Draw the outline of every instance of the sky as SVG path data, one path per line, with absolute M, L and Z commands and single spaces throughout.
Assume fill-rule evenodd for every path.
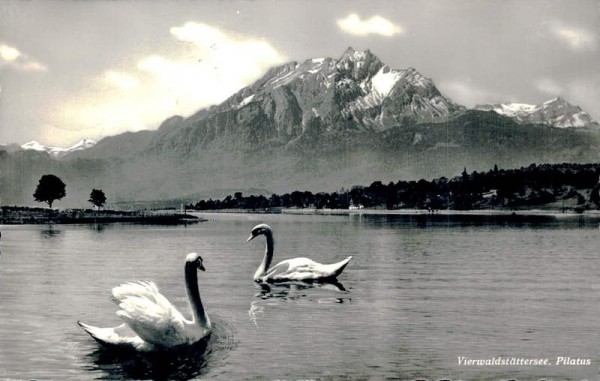
M 600 122 L 600 0 L 346 0 L 342 1 L 292 0 L 215 1 L 101 0 L 1 0 L 0 5 L 0 144 L 23 143 L 34 140 L 46 145 L 66 147 L 83 138 L 99 139 L 124 132 L 158 128 L 162 121 L 173 115 L 188 116 L 202 108 L 218 103 L 258 79 L 271 67 L 288 62 L 324 57 L 338 58 L 350 46 L 357 50 L 370 50 L 393 69 L 414 68 L 426 77 L 431 77 L 442 94 L 467 107 L 485 103 L 514 102 L 536 104 L 560 96 L 579 106 Z

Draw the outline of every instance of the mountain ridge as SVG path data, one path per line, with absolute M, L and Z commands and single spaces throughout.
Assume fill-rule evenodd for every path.
M 284 192 L 296 189 L 323 191 L 374 181 L 392 181 L 454 175 L 466 168 L 484 171 L 496 165 L 507 168 L 544 162 L 585 162 L 600 161 L 600 134 L 595 130 L 550 127 L 542 124 L 516 120 L 493 111 L 470 110 L 445 97 L 431 80 L 412 68 L 400 70 L 390 68 L 369 51 L 359 51 L 349 48 L 338 58 L 317 58 L 288 63 L 271 69 L 251 85 L 241 89 L 220 104 L 203 109 L 188 117 L 174 116 L 167 119 L 155 130 L 131 132 L 104 138 L 91 148 L 71 153 L 58 160 L 47 161 L 29 151 L 0 155 L 4 183 L 10 188 L 10 200 L 29 200 L 30 190 L 44 170 L 65 179 L 71 196 L 85 199 L 91 188 L 103 189 L 110 200 L 119 201 L 174 199 L 179 197 L 213 195 L 220 189 L 262 189 L 266 192 Z
M 488 111 L 493 111 L 499 114 L 511 117 L 520 123 L 536 123 L 561 128 L 600 128 L 600 125 L 592 119 L 590 115 L 579 107 L 568 102 L 560 96 L 536 105 L 520 103 L 511 103 L 489 104 L 478 105 L 473 109 Z

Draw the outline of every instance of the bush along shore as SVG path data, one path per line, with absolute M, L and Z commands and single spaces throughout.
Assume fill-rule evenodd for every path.
M 75 209 L 57 210 L 42 208 L 35 208 L 11 206 L 4 206 L 1 208 L 0 221 L 1 224 L 45 224 L 49 223 L 66 224 L 107 223 L 113 223 L 117 222 L 128 223 L 153 224 L 182 224 L 195 223 L 205 221 L 191 214 L 159 211 L 132 211 L 110 210 Z

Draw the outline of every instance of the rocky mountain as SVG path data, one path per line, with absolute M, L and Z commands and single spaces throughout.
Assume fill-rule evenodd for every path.
M 464 109 L 440 93 L 431 79 L 425 77 L 412 68 L 401 70 L 391 69 L 368 50 L 358 52 L 349 47 L 339 59 L 325 58 L 310 59 L 300 63 L 294 62 L 271 69 L 264 77 L 252 85 L 239 91 L 212 111 L 212 115 L 229 111 L 244 114 L 242 110 L 248 108 L 250 113 L 258 109 L 265 118 L 272 122 L 280 138 L 292 140 L 304 132 L 308 124 L 317 120 L 329 130 L 383 130 L 394 125 L 430 121 L 443 121 L 455 112 Z
M 40 143 L 36 141 L 31 141 L 24 144 L 20 146 L 21 149 L 26 150 L 31 150 L 43 152 L 47 152 L 51 157 L 58 158 L 62 157 L 70 153 L 84 150 L 95 146 L 97 142 L 91 139 L 85 138 L 71 146 L 66 148 L 45 146 Z
M 290 63 L 272 69 L 252 85 L 242 89 L 219 105 L 204 109 L 186 118 L 177 116 L 165 120 L 157 130 L 123 134 L 105 138 L 90 148 L 69 153 L 59 160 L 49 160 L 47 152 L 29 151 L 10 152 L 0 150 L 0 171 L 3 200 L 18 203 L 29 203 L 37 181 L 42 174 L 55 173 L 67 184 L 67 197 L 61 205 L 84 206 L 92 188 L 104 190 L 109 202 L 172 199 L 174 203 L 225 196 L 237 192 L 283 193 L 295 190 L 332 191 L 378 180 L 385 182 L 456 175 L 466 167 L 470 170 L 488 170 L 497 164 L 500 168 L 513 168 L 533 163 L 580 162 L 600 162 L 600 135 L 599 130 L 550 128 L 546 125 L 519 120 L 492 111 L 468 110 L 441 94 L 433 82 L 414 69 L 391 69 L 369 51 L 356 51 L 350 48 L 338 58 L 322 58 Z
M 477 105 L 475 109 L 495 112 L 512 118 L 520 123 L 527 124 L 542 124 L 555 127 L 564 128 L 600 128 L 600 125 L 592 119 L 590 115 L 584 111 L 578 106 L 573 105 L 560 97 L 558 97 L 538 105 L 534 105 L 519 103 L 493 104 Z

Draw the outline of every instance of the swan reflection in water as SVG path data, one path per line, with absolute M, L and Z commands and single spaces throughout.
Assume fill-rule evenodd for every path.
M 352 298 L 346 297 L 349 293 L 339 281 L 334 280 L 316 282 L 298 281 L 279 282 L 274 284 L 263 282 L 254 284 L 261 291 L 254 296 L 260 299 L 252 301 L 248 313 L 250 320 L 257 326 L 260 319 L 264 317 L 266 306 L 274 306 L 281 302 L 285 302 L 303 299 L 312 300 L 316 300 L 318 304 L 325 303 L 341 303 L 350 302 Z M 325 297 L 320 290 L 335 291 L 345 296 L 330 297 L 332 296 Z
M 263 283 L 254 284 L 262 290 L 256 296 L 266 300 L 271 297 L 287 299 L 296 299 L 303 296 L 308 296 L 303 291 L 320 288 L 328 290 L 343 292 L 348 292 L 338 280 L 333 280 L 331 281 L 312 282 L 302 281 L 295 281 L 281 282 L 273 284 Z M 301 293 L 297 295 L 293 295 L 297 292 Z
M 234 335 L 234 327 L 223 318 L 213 317 L 213 329 L 211 335 L 192 345 L 162 352 L 141 353 L 133 350 L 115 350 L 100 345 L 92 352 L 85 355 L 86 369 L 93 372 L 101 371 L 103 373 L 100 379 L 126 379 L 185 380 L 200 377 L 219 367 L 237 345 Z
M 86 356 L 87 360 L 93 364 L 88 370 L 101 370 L 105 373 L 102 379 L 188 379 L 199 376 L 207 364 L 207 358 L 210 354 L 209 345 L 209 337 L 191 346 L 172 351 L 161 353 L 143 353 L 132 351 L 116 351 L 105 347 L 101 347 Z

